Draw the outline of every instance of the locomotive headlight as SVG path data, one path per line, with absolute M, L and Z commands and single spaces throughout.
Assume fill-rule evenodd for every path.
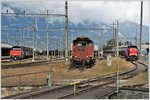
M 77 56 L 74 57 L 77 58 Z
M 88 56 L 85 57 L 88 58 Z

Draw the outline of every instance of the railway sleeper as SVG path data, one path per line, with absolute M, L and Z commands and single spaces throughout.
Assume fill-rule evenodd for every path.
M 82 84 L 84 85 L 79 85 L 78 88 L 88 87 L 90 85 L 88 84 Z

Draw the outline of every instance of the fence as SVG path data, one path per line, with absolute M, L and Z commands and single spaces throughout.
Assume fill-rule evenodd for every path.
M 4 87 L 18 87 L 20 90 L 20 87 L 29 86 L 35 87 L 39 86 L 43 86 L 47 85 L 51 86 L 53 83 L 53 71 L 43 71 L 39 72 L 35 72 L 31 73 L 20 74 L 14 75 L 2 76 L 1 79 L 1 86 Z

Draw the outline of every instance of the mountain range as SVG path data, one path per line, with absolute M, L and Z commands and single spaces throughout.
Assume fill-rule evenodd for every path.
M 47 22 L 45 18 L 40 18 L 26 17 L 28 18 L 22 17 L 11 17 L 2 16 L 2 35 L 1 35 L 3 43 L 4 42 L 8 42 L 8 37 L 10 43 L 15 45 L 17 41 L 18 42 L 21 44 L 21 43 L 25 45 L 32 46 L 32 38 L 31 38 L 33 34 L 33 27 L 35 27 L 35 35 L 36 39 L 35 44 L 36 48 L 41 48 L 45 48 L 46 44 L 46 37 L 47 29 L 46 31 L 47 26 Z M 99 28 L 108 29 L 112 29 L 112 26 L 106 24 L 101 22 L 101 23 L 96 22 L 90 23 L 87 21 L 77 24 L 76 25 L 69 21 L 68 26 L 68 33 L 69 45 L 71 45 L 72 40 L 76 38 L 78 36 L 87 36 L 94 40 L 95 44 L 98 45 L 102 42 L 104 44 L 113 37 L 113 31 L 111 30 L 102 30 L 104 31 L 98 30 L 93 30 L 96 29 L 101 29 Z M 140 29 L 140 25 L 136 23 L 129 21 L 124 21 L 126 22 L 119 23 L 119 31 L 120 41 L 124 42 L 125 41 L 131 41 L 134 45 L 135 41 L 136 33 L 137 31 L 138 39 L 139 40 Z M 49 42 L 51 43 L 50 45 L 55 42 L 51 42 L 54 41 L 62 42 L 60 40 L 61 38 L 64 43 L 65 36 L 65 30 L 60 30 L 60 28 L 63 29 L 65 28 L 65 20 L 63 20 L 55 19 L 48 22 L 49 34 Z M 143 24 L 142 38 L 142 42 L 144 43 L 149 41 L 149 27 L 144 25 Z M 16 29 L 18 28 L 18 31 L 14 30 L 13 31 L 10 29 Z M 101 36 L 101 32 L 103 32 L 102 37 Z M 19 30 L 20 29 L 26 29 L 24 30 Z M 41 46 L 39 47 L 38 44 L 39 46 L 41 42 Z M 84 28 L 88 30 L 81 29 Z M 55 38 L 55 37 L 59 37 L 60 38 Z M 64 46 L 63 42 L 62 45 Z M 50 48 L 51 50 L 51 45 Z

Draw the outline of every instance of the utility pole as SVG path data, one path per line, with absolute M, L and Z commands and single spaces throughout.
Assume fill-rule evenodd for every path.
M 114 24 L 115 26 L 114 22 L 114 20 L 112 26 L 113 24 L 113 41 L 116 42 L 114 41 L 115 39 L 115 29 Z M 113 42 L 113 47 L 115 47 L 115 42 L 114 44 Z
M 60 59 L 61 57 L 61 39 L 63 38 L 60 38 L 59 47 L 59 51 L 60 49 L 59 54 Z
M 47 60 L 49 60 L 49 41 L 48 28 L 48 9 L 47 11 L 47 15 L 46 19 L 47 23 L 46 21 L 47 26 L 46 30 L 47 28 Z
M 54 57 L 56 57 L 56 41 L 54 39 Z
M 116 45 L 117 49 L 115 50 L 117 50 L 116 55 L 118 58 L 119 54 L 119 46 L 118 48 L 119 42 L 119 20 L 117 20 L 117 24 L 116 35 Z
M 142 25 L 143 13 L 143 1 L 141 1 L 141 11 L 140 24 L 140 60 L 142 56 L 141 48 L 142 50 Z
M 63 58 L 64 57 L 63 54 L 64 48 L 63 50 L 64 45 L 63 47 L 64 43 L 63 39 L 62 37 L 61 44 L 61 57 Z
M 52 43 L 52 58 L 54 58 L 54 40 Z
M 60 53 L 61 47 L 60 49 L 61 44 L 60 46 L 61 41 L 60 40 L 58 43 L 58 49 L 59 47 L 58 52 L 58 57 L 60 57 Z M 61 38 L 59 39 L 61 40 Z
M 119 46 L 118 48 L 119 44 L 119 20 L 116 20 L 117 22 L 116 35 L 116 54 L 117 58 L 119 55 Z M 117 64 L 117 99 L 118 97 L 118 96 L 120 84 L 119 71 L 119 60 L 118 58 Z
M 103 45 L 102 41 L 103 29 L 101 32 L 101 59 L 103 56 Z
M 137 25 L 136 27 L 136 31 L 135 42 L 136 47 L 138 44 L 137 40 L 138 40 L 137 28 Z
M 6 32 L 7 36 L 7 43 L 10 44 L 9 33 L 10 32 Z
M 117 56 L 117 31 L 116 27 L 114 28 L 115 34 L 115 56 Z
M 73 36 L 74 31 L 72 31 L 72 35 L 71 42 L 70 53 L 71 51 L 70 56 L 71 58 L 72 56 L 72 47 L 73 43 L 72 45 L 73 41 L 73 38 L 74 34 Z
M 57 44 L 57 57 L 59 57 L 59 43 L 60 41 L 58 39 Z
M 24 45 L 24 38 L 23 40 L 24 36 L 23 38 L 23 31 L 21 34 L 22 44 L 23 47 Z
M 98 36 L 99 43 L 100 45 L 98 45 L 97 56 L 99 59 L 100 57 L 101 52 L 100 54 L 101 51 L 99 50 L 101 50 L 101 32 L 99 38 Z M 95 53 L 94 54 L 95 56 Z
M 66 44 L 65 49 L 65 61 L 67 65 L 68 63 L 68 3 L 69 2 L 65 1 L 65 24 L 66 22 L 65 26 L 66 24 L 65 29 L 65 34 L 66 32 L 65 39 L 65 46 Z
M 17 27 L 16 39 L 16 45 L 19 45 L 19 41 L 17 37 L 18 37 L 18 33 L 19 31 Z
M 19 32 L 21 33 L 17 35 L 19 35 L 20 47 L 22 44 L 21 38 L 22 40 L 21 36 L 22 32 Z
M 34 45 L 35 39 L 34 41 L 35 35 L 34 37 L 35 33 L 34 35 L 35 29 L 35 27 L 33 27 L 33 32 L 32 36 L 33 34 L 32 39 L 32 49 L 33 47 L 32 54 L 32 61 L 35 61 L 35 57 L 34 59 L 35 54 L 34 53 L 35 49 Z
M 118 100 L 118 96 L 120 85 L 119 72 L 119 60 L 117 63 L 117 98 Z
M 35 61 L 35 37 L 36 25 L 37 20 L 36 18 L 33 28 L 33 32 L 32 43 L 33 49 L 32 53 L 33 57 L 32 55 L 32 61 Z
M 112 32 L 113 34 L 112 41 L 113 39 L 112 43 L 113 41 L 112 45 L 115 50 L 116 47 L 116 30 L 115 25 L 116 25 L 114 21 L 113 20 L 113 24 L 111 24 L 112 26 Z M 114 49 L 113 54 L 115 54 L 115 51 Z
M 60 40 L 59 46 L 60 50 L 60 59 L 61 57 L 61 38 Z

